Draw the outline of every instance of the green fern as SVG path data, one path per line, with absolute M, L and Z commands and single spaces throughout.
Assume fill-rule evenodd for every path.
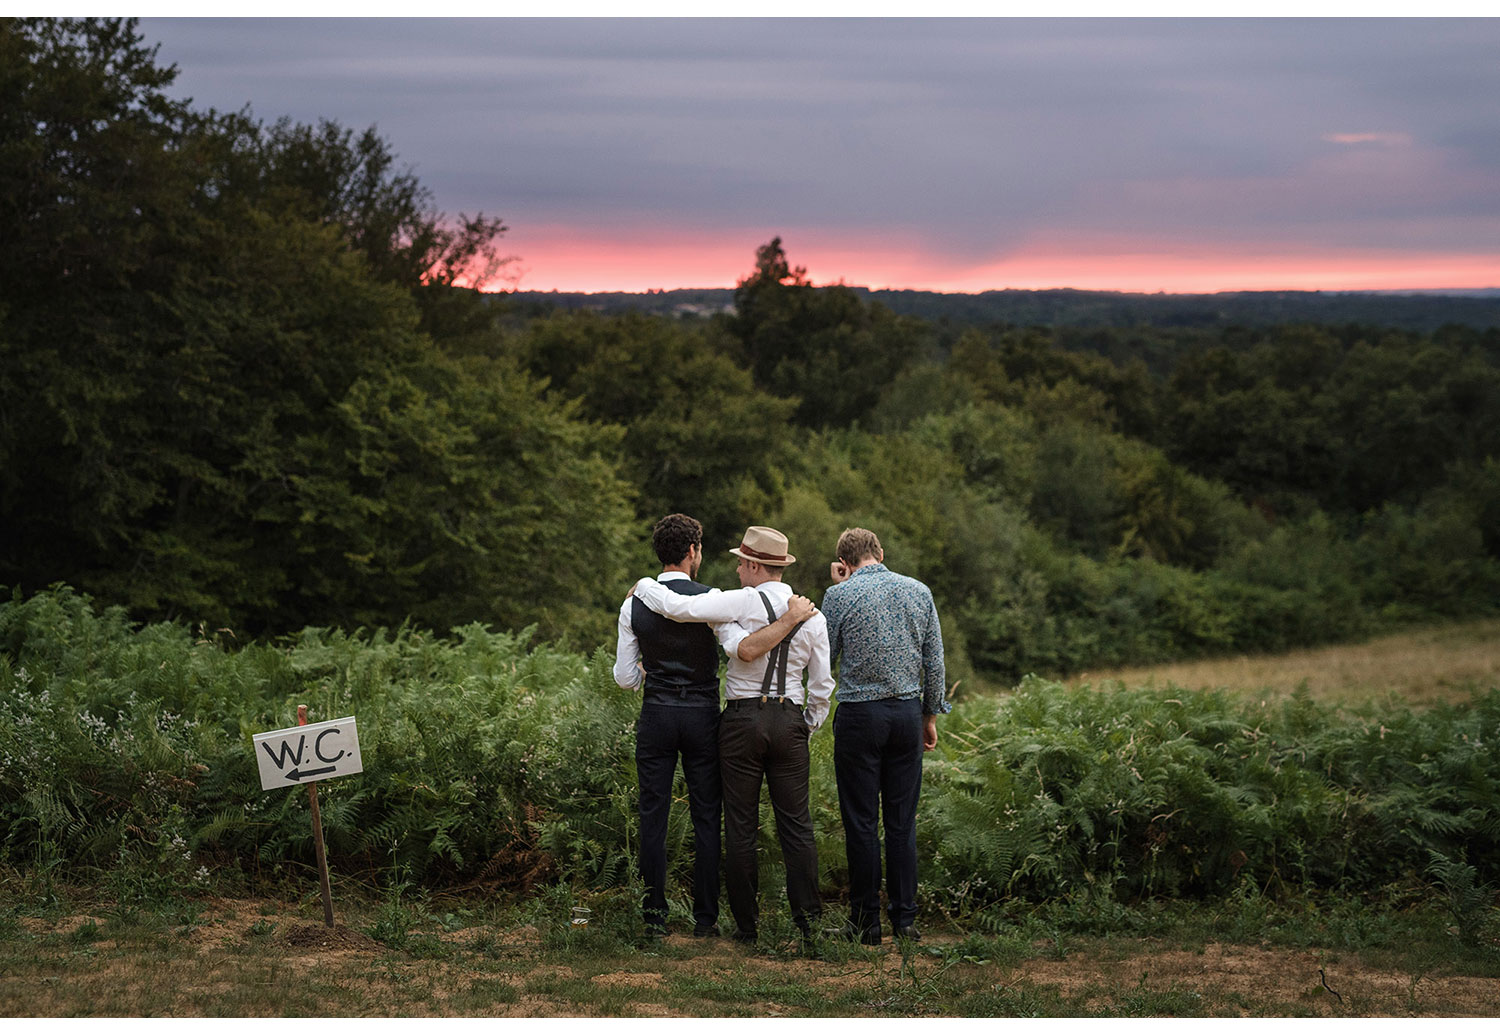
M 640 698 L 613 685 L 609 654 L 577 655 L 475 624 L 445 637 L 407 626 L 391 630 L 309 629 L 282 642 L 227 649 L 170 622 L 136 629 L 119 609 L 99 610 L 66 588 L 0 603 L 0 863 L 35 868 L 40 846 L 51 864 L 94 876 L 178 826 L 189 843 L 252 874 L 311 865 L 313 850 L 305 791 L 261 792 L 250 747 L 252 733 L 293 724 L 298 703 L 311 705 L 314 719 L 358 716 L 365 772 L 319 785 L 330 864 L 342 873 L 408 867 L 410 880 L 432 885 L 470 880 L 522 852 L 528 871 L 548 868 L 566 882 L 619 890 L 632 878 L 636 846 L 634 724 Z M 1118 686 L 1077 691 L 1030 677 L 1011 696 L 963 698 L 944 721 L 939 750 L 927 756 L 918 829 L 924 896 L 974 917 L 1018 899 L 1104 902 L 1156 895 L 1213 896 L 1248 883 L 1377 890 L 1425 871 L 1439 894 L 1462 896 L 1500 880 L 1500 773 L 1490 750 L 1500 739 L 1500 689 L 1418 713 L 1388 701 L 1341 713 L 1303 695 L 1268 709 L 1221 693 Z M 829 730 L 813 737 L 811 787 L 815 834 L 827 879 L 841 881 L 842 843 Z M 672 879 L 678 893 L 691 879 L 688 810 L 678 806 L 668 824 Z M 1435 869 L 1434 854 L 1472 869 Z

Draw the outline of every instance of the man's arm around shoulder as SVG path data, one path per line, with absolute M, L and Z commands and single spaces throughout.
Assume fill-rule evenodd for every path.
M 679 622 L 697 622 L 718 623 L 738 620 L 745 604 L 740 598 L 741 590 L 725 593 L 713 588 L 706 593 L 691 595 L 672 592 L 656 579 L 647 577 L 637 581 L 632 593 L 653 612 Z
M 808 620 L 817 612 L 810 598 L 794 595 L 789 602 L 788 608 L 775 622 L 747 635 L 739 641 L 735 653 L 742 662 L 754 661 L 775 647 L 793 631 L 798 624 Z

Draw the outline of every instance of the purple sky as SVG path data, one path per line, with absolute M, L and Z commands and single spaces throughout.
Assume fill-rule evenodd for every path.
M 1500 19 L 931 19 L 151 19 L 140 29 L 181 72 L 174 93 L 225 111 L 249 105 L 259 119 L 331 117 L 356 130 L 374 124 L 447 211 L 503 215 L 525 289 L 628 289 L 729 284 L 749 269 L 755 247 L 777 233 L 815 280 L 965 290 L 1018 285 L 1187 290 L 1251 287 L 1471 287 L 1500 285 Z

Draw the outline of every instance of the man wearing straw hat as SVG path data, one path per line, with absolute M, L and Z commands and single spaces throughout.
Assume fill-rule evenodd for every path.
M 620 611 L 614 679 L 622 688 L 642 690 L 642 708 L 637 722 L 635 755 L 638 780 L 639 868 L 644 888 L 643 912 L 648 933 L 659 936 L 667 934 L 666 839 L 673 784 L 680 756 L 694 834 L 693 933 L 696 938 L 718 935 L 721 793 L 718 741 L 719 719 L 718 636 L 729 648 L 758 656 L 773 648 L 811 608 L 811 603 L 750 636 L 735 626 L 682 625 L 665 619 L 645 608 L 638 597 L 627 597 Z M 656 585 L 686 597 L 709 592 L 710 588 L 694 581 L 702 560 L 702 525 L 686 514 L 670 514 L 658 521 L 652 531 L 652 545 L 664 567 Z
M 761 782 L 769 788 L 786 873 L 787 893 L 792 918 L 807 940 L 823 908 L 818 887 L 818 864 L 809 804 L 809 734 L 824 723 L 833 690 L 826 622 L 815 610 L 764 657 L 754 656 L 757 643 L 749 639 L 786 616 L 794 606 L 810 611 L 811 603 L 796 597 L 782 579 L 785 568 L 794 563 L 785 534 L 766 526 L 751 526 L 731 553 L 738 557 L 739 590 L 688 595 L 673 594 L 654 579 L 642 579 L 632 591 L 649 609 L 680 622 L 710 622 L 733 631 L 719 634 L 729 658 L 725 681 L 726 706 L 720 720 L 719 745 L 725 827 L 726 889 L 739 940 L 754 941 L 758 933 L 759 910 L 757 852 Z

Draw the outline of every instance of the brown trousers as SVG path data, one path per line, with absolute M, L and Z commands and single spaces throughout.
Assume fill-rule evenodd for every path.
M 823 910 L 818 888 L 818 862 L 809 805 L 809 732 L 799 708 L 774 698 L 763 704 L 757 699 L 730 702 L 723 713 L 718 731 L 725 832 L 725 881 L 729 907 L 741 932 L 755 933 L 759 916 L 757 844 L 759 832 L 759 807 L 762 779 L 768 785 L 786 873 L 786 890 L 793 920 L 804 931 Z

